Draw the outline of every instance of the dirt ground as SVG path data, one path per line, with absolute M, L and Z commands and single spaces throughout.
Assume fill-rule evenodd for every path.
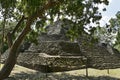
M 43 73 L 33 70 L 17 65 L 16 65 L 11 74 L 12 75 L 8 76 L 10 77 L 4 80 L 120 80 L 120 68 L 118 69 L 110 69 L 109 74 L 107 74 L 107 70 L 101 70 L 93 69 L 89 68 L 88 71 L 88 75 L 90 76 L 86 77 L 86 71 L 85 69 L 75 70 L 62 72 L 48 73 Z

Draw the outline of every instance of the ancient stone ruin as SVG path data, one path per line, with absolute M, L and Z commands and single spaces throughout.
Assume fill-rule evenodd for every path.
M 120 55 L 119 51 L 104 43 L 95 43 L 91 45 L 89 41 L 89 39 L 88 41 L 85 37 L 83 40 L 83 37 L 81 41 L 80 39 L 81 45 L 80 45 L 82 49 L 82 56 L 85 56 L 87 59 L 87 67 L 99 69 L 109 69 L 120 68 Z
M 120 53 L 115 49 L 104 43 L 95 43 L 91 45 L 89 40 L 89 36 L 88 38 L 84 36 L 79 37 L 78 42 L 71 42 L 67 36 L 65 36 L 65 34 L 69 27 L 70 26 L 66 25 L 68 27 L 62 27 L 63 21 L 58 21 L 54 23 L 54 24 L 47 27 L 47 32 L 42 34 L 38 37 L 38 45 L 32 44 L 23 52 L 18 56 L 17 64 L 33 69 L 35 69 L 44 72 L 50 72 L 61 71 L 79 69 L 88 67 L 89 68 L 104 69 L 108 69 L 119 68 L 120 66 Z
M 38 38 L 38 43 L 39 43 L 38 45 L 32 44 L 31 45 L 24 53 L 22 53 L 19 55 L 17 63 L 20 65 L 30 68 L 38 70 L 45 72 L 64 71 L 66 70 L 70 70 L 82 68 L 86 65 L 85 64 L 86 58 L 79 53 L 81 53 L 78 43 L 72 42 L 70 41 L 68 37 L 65 36 L 65 31 L 67 30 L 61 27 L 62 23 L 63 22 L 59 21 L 54 24 L 54 25 L 47 27 L 47 33 L 41 34 Z

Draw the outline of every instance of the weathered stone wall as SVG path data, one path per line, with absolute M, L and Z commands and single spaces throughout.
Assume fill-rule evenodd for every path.
M 29 53 L 31 52 L 28 53 L 20 54 L 18 58 L 17 63 L 18 64 L 25 67 L 37 70 L 44 72 L 51 72 L 62 71 L 71 70 L 80 69 L 85 67 L 86 59 L 84 56 L 51 56 L 44 53 L 31 53 L 33 52 Z
M 113 49 L 113 50 L 115 53 L 116 54 L 112 54 L 108 52 L 105 46 L 102 46 L 97 44 L 91 45 L 92 44 L 83 45 L 82 43 L 82 48 L 80 52 L 79 47 L 77 43 L 74 43 L 66 41 L 59 41 L 55 42 L 51 41 L 44 41 L 39 44 L 41 45 L 35 46 L 35 45 L 30 47 L 29 50 L 19 55 L 17 63 L 19 63 L 18 64 L 26 67 L 39 70 L 44 72 L 59 71 L 69 70 L 76 69 L 85 68 L 86 66 L 91 68 L 102 69 L 108 69 L 119 68 L 120 66 L 120 55 L 117 51 Z M 46 54 L 45 55 L 41 53 L 45 53 L 46 51 Z
M 88 62 L 88 67 L 90 67 L 98 69 L 109 69 L 120 68 L 120 57 L 115 56 L 111 55 L 106 56 L 106 55 L 103 56 L 99 55 L 97 56 L 87 56 Z
M 29 49 L 25 51 L 26 52 L 20 54 L 17 61 L 17 64 L 30 68 L 42 71 L 43 72 L 50 72 L 61 71 L 77 69 L 83 68 L 85 65 L 86 58 L 82 56 L 80 51 L 79 46 L 78 44 L 73 42 L 60 40 L 50 41 L 50 40 L 48 41 L 41 41 L 40 40 L 39 45 L 36 45 L 32 44 Z M 50 38 L 46 39 L 48 40 Z M 47 54 L 42 54 L 45 53 Z
M 38 44 L 40 45 L 33 45 L 35 44 L 31 45 L 31 47 L 27 50 L 30 51 L 38 53 L 46 53 L 50 55 L 81 55 L 81 53 L 78 43 L 76 43 L 68 41 L 42 41 Z
M 120 68 L 120 53 L 116 50 L 108 45 L 104 45 L 101 43 L 97 44 L 99 43 L 90 44 L 92 43 L 88 40 L 81 38 L 83 39 L 79 41 L 80 45 L 82 56 L 85 56 L 87 58 L 88 62 L 86 63 L 88 63 L 88 67 L 90 67 L 98 69 L 107 69 L 112 68 L 110 69 L 116 68 Z M 112 51 L 113 52 L 110 52 L 107 46 L 109 46 Z
M 62 25 L 65 23 L 61 21 L 58 21 L 51 25 L 46 28 L 47 32 L 46 33 L 39 36 L 38 39 L 39 44 L 37 45 L 31 44 L 31 45 L 27 51 L 29 51 L 19 55 L 22 56 L 18 58 L 18 64 L 21 60 L 21 65 L 23 64 L 27 65 L 29 64 L 28 68 L 29 67 L 32 65 L 37 64 L 31 68 L 35 69 L 37 65 L 38 66 L 40 67 L 39 69 L 43 68 L 42 70 L 46 69 L 46 66 L 48 70 L 54 71 L 58 70 L 57 71 L 65 70 L 70 70 L 74 69 L 83 68 L 83 64 L 84 65 L 87 65 L 87 67 L 93 67 L 91 68 L 101 69 L 116 68 L 120 67 L 120 53 L 116 50 L 109 46 L 109 49 L 108 49 L 106 44 L 104 45 L 97 42 L 95 43 L 91 43 L 92 39 L 91 36 L 87 36 L 86 34 L 81 35 L 77 40 L 77 43 L 73 42 L 70 42 L 69 38 L 66 36 L 65 35 L 68 29 L 70 28 L 69 23 L 66 24 L 66 27 L 62 27 Z M 32 58 L 29 54 L 30 53 L 39 53 L 37 54 L 45 53 L 50 56 L 45 57 L 41 56 L 37 56 Z M 28 60 L 28 62 L 25 62 L 24 57 L 25 56 L 32 60 Z M 56 56 L 66 56 L 66 58 L 60 57 L 59 58 Z M 74 58 L 69 58 L 69 56 L 74 56 Z M 45 64 L 46 62 L 50 62 L 50 64 Z M 83 55 L 85 59 L 81 58 Z M 50 66 L 52 63 L 52 69 Z M 82 65 L 80 60 L 82 60 Z M 53 57 L 49 57 L 51 56 L 55 56 Z M 87 64 L 86 64 L 86 60 L 87 60 Z M 28 54 L 26 54 L 27 52 Z M 26 57 L 25 59 L 27 59 Z M 65 60 L 65 64 L 64 62 Z M 57 63 L 57 67 L 56 65 Z M 64 64 L 64 68 L 63 66 Z M 28 63 L 29 62 L 31 63 Z M 68 63 L 70 64 L 67 64 Z M 85 66 L 84 67 L 85 69 Z

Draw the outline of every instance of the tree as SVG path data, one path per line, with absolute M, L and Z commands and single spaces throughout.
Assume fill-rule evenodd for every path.
M 100 40 L 98 41 L 106 43 L 112 46 L 118 50 L 120 51 L 120 12 L 119 10 L 116 14 L 116 17 L 115 18 L 111 18 L 109 21 L 109 26 L 107 23 L 105 26 L 101 27 L 100 26 L 96 28 L 98 29 L 95 30 L 95 35 L 93 36 L 95 36 Z
M 114 45 L 115 37 L 116 39 L 116 33 L 115 29 L 110 26 L 111 25 L 106 24 L 105 26 L 101 27 L 100 26 L 96 27 L 96 29 L 94 33 L 94 37 L 96 37 L 97 38 L 99 43 L 104 43 L 108 44 L 112 46 Z
M 26 37 L 26 36 L 31 39 L 29 36 L 33 35 L 43 28 L 44 27 L 49 23 L 51 24 L 52 23 L 57 20 L 62 19 L 62 20 L 67 19 L 71 22 L 71 27 L 68 33 L 69 33 L 71 37 L 81 35 L 79 34 L 85 33 L 84 29 L 86 25 L 91 23 L 91 19 L 94 23 L 97 21 L 101 19 L 101 15 L 99 11 L 98 10 L 97 4 L 99 4 L 103 3 L 106 5 L 108 5 L 108 1 L 106 0 L 0 0 L 1 8 L 0 10 L 3 16 L 3 20 L 7 22 L 11 20 L 17 22 L 16 26 L 13 29 L 12 27 L 12 31 L 9 31 L 7 35 L 8 35 L 7 42 L 8 40 L 10 50 L 9 52 L 9 56 L 0 72 L 0 80 L 2 80 L 9 76 L 16 62 L 17 58 L 17 57 L 19 54 L 19 52 L 18 51 L 21 44 Z M 4 26 L 5 28 L 7 27 L 5 26 Z M 31 33 L 31 35 L 28 34 Z
M 120 51 L 120 11 L 118 11 L 116 15 L 116 18 L 111 18 L 109 22 L 110 22 L 111 31 L 115 33 L 116 34 L 114 39 L 115 39 L 114 47 Z

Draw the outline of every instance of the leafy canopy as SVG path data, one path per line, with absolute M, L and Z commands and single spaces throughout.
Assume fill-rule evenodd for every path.
M 7 36 L 7 38 L 8 44 L 10 48 L 8 59 L 7 59 L 5 64 L 1 70 L 0 75 L 0 79 L 2 80 L 6 78 L 10 75 L 11 71 L 15 65 L 18 53 L 17 49 L 18 50 L 22 42 L 25 38 L 26 34 L 29 40 L 33 39 L 37 39 L 34 37 L 29 37 L 38 34 L 39 31 L 40 33 L 40 30 L 45 30 L 40 28 L 44 28 L 46 25 L 51 24 L 56 21 L 58 20 L 62 20 L 66 19 L 70 21 L 70 30 L 68 31 L 69 35 L 71 38 L 79 36 L 81 34 L 85 33 L 84 29 L 86 28 L 84 27 L 92 22 L 94 23 L 100 20 L 101 19 L 101 15 L 98 9 L 97 5 L 102 3 L 106 5 L 108 5 L 108 1 L 106 0 L 0 0 L 0 11 L 3 24 L 2 26 L 3 32 L 2 34 L 4 35 L 5 34 L 4 31 L 5 30 L 7 26 L 6 27 L 7 22 L 15 22 L 17 23 L 13 29 L 12 27 L 12 32 L 10 31 L 7 32 L 10 34 L 6 34 L 10 36 Z M 3 39 L 5 38 L 3 35 L 2 40 L 3 43 L 4 41 Z M 12 40 L 8 37 L 11 37 L 12 35 Z
M 113 34 L 113 33 L 117 34 L 113 36 L 115 36 L 114 40 L 115 38 L 115 45 L 114 43 L 115 49 L 116 47 L 119 51 L 120 49 L 120 11 L 118 11 L 116 15 L 116 18 L 111 18 L 109 22 L 110 22 L 109 31 L 109 32 Z
M 68 32 L 69 37 L 74 38 L 72 37 L 76 37 L 81 34 L 85 33 L 85 26 L 91 23 L 97 23 L 101 18 L 102 17 L 100 12 L 98 10 L 98 6 L 99 4 L 103 4 L 108 5 L 108 0 L 0 0 L 0 11 L 2 15 L 2 17 L 6 19 L 7 22 L 18 22 L 19 20 L 24 14 L 25 18 L 28 18 L 32 16 L 36 16 L 38 15 L 33 15 L 37 12 L 39 15 L 39 11 L 41 10 L 45 10 L 41 15 L 41 17 L 36 18 L 31 26 L 33 30 L 30 34 L 27 39 L 31 38 L 30 36 L 34 35 L 38 35 L 38 32 L 40 32 L 40 30 L 45 30 L 42 28 L 49 24 L 51 24 L 56 21 L 60 19 L 61 20 L 62 20 L 66 19 L 70 21 L 70 30 Z M 21 32 L 21 31 L 26 24 L 25 25 L 26 20 L 23 21 L 22 25 L 16 34 Z M 45 5 L 48 3 L 50 3 L 50 4 L 46 6 L 54 6 L 48 9 L 47 10 Z M 37 32 L 36 30 L 37 28 Z

